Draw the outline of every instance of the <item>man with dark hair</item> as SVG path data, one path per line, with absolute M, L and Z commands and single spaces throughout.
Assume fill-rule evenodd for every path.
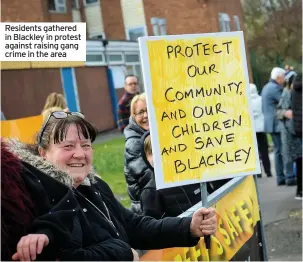
M 138 86 L 138 78 L 134 75 L 127 75 L 125 78 L 125 92 L 119 101 L 118 106 L 118 128 L 119 128 L 121 132 L 123 132 L 125 127 L 129 124 L 130 110 L 130 105 L 131 101 L 135 95 L 139 93 Z

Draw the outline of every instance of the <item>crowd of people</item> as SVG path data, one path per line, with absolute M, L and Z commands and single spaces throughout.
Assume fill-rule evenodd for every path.
M 195 246 L 202 236 L 214 234 L 217 228 L 216 211 L 212 208 L 199 208 L 192 217 L 180 218 L 176 217 L 200 201 L 201 192 L 199 184 L 156 190 L 149 122 L 145 94 L 139 93 L 137 76 L 131 75 L 125 78 L 125 93 L 118 103 L 118 126 L 125 136 L 125 152 L 124 173 L 131 202 L 131 209 L 124 208 L 115 197 L 109 186 L 95 172 L 92 164 L 93 154 L 92 144 L 97 136 L 97 129 L 79 112 L 69 112 L 64 96 L 56 93 L 50 94 L 42 111 L 43 123 L 34 144 L 27 144 L 11 139 L 1 140 L 1 160 L 2 164 L 1 195 L 2 216 L 1 220 L 2 260 L 91 260 L 139 260 L 138 249 L 146 250 L 172 247 Z M 273 68 L 269 82 L 263 87 L 260 96 L 255 85 L 250 83 L 251 101 L 260 158 L 267 178 L 272 176 L 268 150 L 267 133 L 271 136 L 274 148 L 275 172 L 278 186 L 286 185 L 290 186 L 297 185 L 296 199 L 302 199 L 302 75 L 279 68 Z M 209 194 L 230 180 L 221 180 L 208 183 Z
M 302 93 L 301 75 L 292 70 L 287 71 L 281 68 L 273 68 L 269 81 L 262 89 L 261 96 L 255 84 L 250 84 L 251 100 L 260 160 L 267 177 L 273 177 L 269 155 L 268 133 L 272 139 L 274 150 L 274 156 L 275 172 L 278 186 L 286 185 L 291 186 L 297 185 L 296 199 L 302 199 L 302 133 L 301 128 L 302 120 L 302 101 L 299 101 Z M 128 188 L 128 193 L 131 200 L 131 207 L 134 212 L 159 217 L 170 215 L 178 215 L 199 201 L 200 190 L 199 184 L 183 187 L 176 187 L 172 189 L 156 190 L 152 159 L 152 153 L 149 138 L 149 124 L 145 94 L 139 94 L 137 76 L 130 75 L 125 77 L 125 92 L 118 104 L 118 126 L 125 137 L 125 159 L 124 172 Z M 211 192 L 226 183 L 228 180 L 209 182 L 207 191 Z M 255 174 L 261 178 L 263 174 Z M 145 146 L 144 138 L 148 141 Z
M 295 198 L 302 200 L 302 75 L 298 74 L 294 71 L 287 71 L 281 68 L 274 67 L 271 72 L 270 81 L 263 87 L 261 92 L 262 102 L 262 112 L 264 116 L 264 133 L 270 134 L 273 143 L 275 170 L 278 187 L 279 186 L 287 185 L 288 186 L 293 186 L 298 185 Z M 267 156 L 263 157 L 264 154 L 261 153 L 261 158 L 265 168 L 266 170 Z M 262 144 L 258 149 L 262 150 Z
M 144 139 L 149 139 L 149 122 L 147 110 L 146 96 L 145 93 L 139 94 L 137 77 L 130 75 L 125 77 L 125 93 L 121 98 L 118 105 L 118 126 L 125 136 L 124 171 L 128 189 L 128 193 L 131 200 L 131 209 L 137 213 L 152 216 L 156 218 L 168 216 L 177 216 L 199 202 L 201 198 L 200 183 L 196 184 L 176 187 L 167 189 L 156 190 L 155 180 L 153 168 L 150 162 L 152 158 L 151 147 L 149 148 L 149 162 L 144 151 Z M 211 193 L 222 185 L 226 183 L 229 179 L 208 183 L 208 192 Z
M 1 206 L 2 210 L 1 225 L 1 233 L 2 260 L 19 260 L 23 261 L 44 260 L 113 261 L 111 260 L 139 261 L 139 256 L 137 250 L 159 249 L 173 247 L 195 246 L 202 236 L 214 234 L 217 228 L 217 221 L 215 209 L 211 208 L 199 208 L 192 217 L 180 218 L 167 215 L 158 219 L 142 214 L 138 214 L 122 206 L 116 198 L 110 188 L 98 175 L 92 166 L 93 152 L 92 144 L 97 136 L 97 129 L 79 112 L 69 112 L 65 103 L 50 103 L 63 97 L 52 93 L 43 111 L 44 121 L 33 144 L 28 144 L 9 139 L 1 139 L 1 160 L 2 164 L 1 173 Z M 138 162 L 139 169 L 135 164 L 138 176 L 137 185 L 140 177 L 145 175 L 145 169 L 140 167 L 143 163 Z M 130 191 L 135 195 L 137 189 L 135 184 Z M 146 128 L 146 121 L 137 121 Z M 138 115 L 137 108 L 133 105 L 134 114 Z M 141 115 L 146 116 L 146 109 Z

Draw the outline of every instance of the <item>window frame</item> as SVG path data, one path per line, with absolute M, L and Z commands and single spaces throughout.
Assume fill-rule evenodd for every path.
M 96 2 L 92 3 L 87 3 L 86 0 L 83 0 L 83 3 L 85 7 L 90 6 L 88 7 L 100 4 L 100 0 L 96 0 Z
M 93 37 L 96 37 L 100 35 L 102 35 L 102 38 L 103 40 L 107 38 L 106 37 L 105 32 L 102 32 L 98 33 L 94 33 L 89 35 L 89 39 L 95 40 L 97 39 Z
M 72 7 L 73 10 L 80 10 L 80 0 L 73 0 L 75 3 L 75 7 Z M 72 4 L 73 6 L 73 3 Z
M 134 52 L 126 51 L 128 52 L 124 52 L 124 57 L 125 55 L 124 61 L 125 59 L 125 65 L 136 65 L 140 64 L 139 65 L 141 64 L 140 59 L 140 53 L 138 52 Z M 139 60 L 135 62 L 127 62 L 127 58 L 126 60 L 127 55 L 138 55 Z
M 54 1 L 55 9 L 57 10 L 50 10 L 48 5 L 48 12 L 53 13 L 60 13 L 62 14 L 67 13 L 67 9 L 66 0 L 62 0 L 64 3 L 63 4 L 58 2 L 59 0 L 52 0 L 53 1 Z M 64 11 L 60 11 L 58 10 L 58 6 L 64 7 Z M 49 1 L 51 1 L 49 0 L 47 0 Z
M 128 27 L 125 28 L 126 34 L 126 39 L 129 41 L 133 41 L 135 42 L 139 40 L 131 40 L 130 37 L 130 33 L 129 35 L 130 30 L 141 29 L 143 29 L 144 35 L 145 36 L 147 36 L 148 35 L 147 30 L 147 28 L 145 24 L 144 26 Z
M 106 54 L 106 60 L 108 65 L 125 65 L 125 58 L 123 52 L 115 51 L 107 51 Z M 110 61 L 109 56 L 112 55 L 121 55 L 121 58 L 123 58 L 119 61 Z
M 233 18 L 236 31 L 241 31 L 241 25 L 239 17 L 240 16 L 234 15 Z
M 167 35 L 167 25 L 166 18 L 159 18 L 158 23 L 159 28 L 159 32 L 161 36 Z
M 103 59 L 102 61 L 85 61 L 85 66 L 106 66 L 107 64 L 104 52 L 96 51 L 91 51 L 87 53 L 86 56 L 89 55 L 101 55 Z
M 220 12 L 219 15 L 219 20 L 220 32 L 230 32 L 231 30 L 230 23 L 231 21 L 229 15 L 226 13 L 224 13 Z M 223 22 L 224 26 L 224 30 L 222 30 L 221 26 Z M 226 25 L 228 24 L 228 30 L 225 29 L 227 29 Z

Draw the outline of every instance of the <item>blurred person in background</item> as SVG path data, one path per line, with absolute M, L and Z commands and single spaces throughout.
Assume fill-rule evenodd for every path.
M 54 107 L 60 108 L 61 111 L 68 111 L 67 103 L 65 97 L 61 94 L 54 92 L 50 94 L 49 94 L 46 100 L 42 113 L 42 115 L 44 115 L 46 110 L 47 110 Z
M 125 91 L 118 103 L 118 126 L 119 130 L 123 133 L 124 129 L 128 126 L 129 122 L 130 114 L 130 106 L 131 102 L 135 95 L 139 94 L 139 86 L 138 79 L 136 76 L 132 75 L 127 75 L 125 78 L 125 88 L 124 86 Z
M 258 146 L 259 153 L 264 170 L 267 176 L 268 177 L 272 177 L 271 171 L 271 167 L 268 152 L 268 143 L 266 133 L 264 133 L 264 116 L 262 112 L 262 99 L 260 95 L 258 94 L 256 85 L 251 83 L 250 88 L 252 107 L 256 134 Z M 262 174 L 258 174 L 257 177 L 262 177 Z
M 62 108 L 58 107 L 51 107 L 47 109 L 42 112 L 43 122 L 50 116 L 53 112 L 60 111 L 68 112 L 68 109 L 62 110 Z
M 287 184 L 293 184 L 293 167 L 285 164 L 283 161 L 282 154 L 281 128 L 281 123 L 277 116 L 277 106 L 281 98 L 283 88 L 285 80 L 285 70 L 278 67 L 272 68 L 270 81 L 264 86 L 261 93 L 262 99 L 262 110 L 264 117 L 264 132 L 268 133 L 271 135 L 274 147 L 274 156 L 277 185 L 280 186 Z M 282 117 L 291 118 L 291 110 L 284 111 L 284 112 Z
M 293 119 L 294 129 L 296 136 L 299 140 L 302 147 L 302 74 L 300 73 L 294 77 L 292 89 L 291 94 L 291 107 L 293 111 Z M 296 166 L 297 186 L 296 199 L 302 200 L 302 154 L 300 157 L 296 158 Z
M 287 179 L 286 184 L 290 186 L 297 184 L 296 180 L 296 176 L 293 167 L 294 161 L 298 158 L 302 156 L 302 148 L 300 142 L 296 136 L 294 128 L 292 116 L 291 99 L 291 92 L 292 84 L 293 80 L 296 74 L 293 70 L 286 75 L 285 79 L 286 85 L 283 91 L 281 98 L 277 107 L 278 108 L 277 115 L 280 120 L 281 124 L 281 131 L 282 153 L 283 161 L 287 167 Z M 286 112 L 290 112 L 287 116 Z

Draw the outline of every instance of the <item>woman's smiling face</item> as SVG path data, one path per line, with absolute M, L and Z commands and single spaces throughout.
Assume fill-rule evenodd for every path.
M 93 155 L 92 145 L 90 139 L 86 139 L 81 132 L 80 132 L 75 124 L 71 124 L 67 131 L 66 136 L 64 140 L 56 144 L 52 141 L 49 145 L 47 149 L 41 149 L 39 154 L 43 157 L 49 162 L 58 168 L 62 171 L 66 172 L 73 178 L 75 187 L 81 184 L 87 176 L 92 167 L 92 163 Z
M 140 101 L 139 99 L 135 105 L 135 120 L 138 125 L 139 126 L 145 130 L 149 130 L 149 121 L 148 117 L 147 108 L 146 100 L 144 100 L 140 99 Z

